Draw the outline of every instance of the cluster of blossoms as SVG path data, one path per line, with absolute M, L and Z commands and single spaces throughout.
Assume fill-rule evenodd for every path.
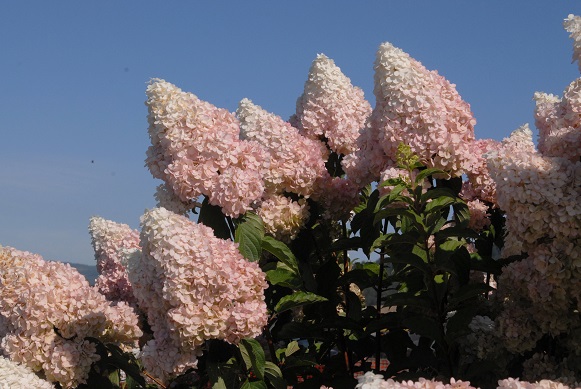
M 152 145 L 148 149 L 146 162 L 154 177 L 164 180 L 179 199 L 183 202 L 195 201 L 200 195 L 208 196 L 210 203 L 221 207 L 226 215 L 236 217 L 251 209 L 251 204 L 260 200 L 264 191 L 263 176 L 268 167 L 268 160 L 263 149 L 254 142 L 239 140 L 239 123 L 233 114 L 201 100 L 191 93 L 185 93 L 175 86 L 162 80 L 154 79 L 147 88 L 149 116 L 149 133 Z
M 271 158 L 271 166 L 268 175 L 264 177 L 268 191 L 273 193 L 292 192 L 306 197 L 310 197 L 321 179 L 327 174 L 325 163 L 328 152 L 323 142 L 301 136 L 299 131 L 279 117 L 264 110 L 247 99 L 243 99 L 240 103 L 236 113 L 241 125 L 241 137 L 258 143 L 267 150 Z
M 33 372 L 25 366 L 14 362 L 4 357 L 0 357 L 0 389 L 28 389 L 32 388 L 39 389 L 54 389 L 54 387 L 51 383 L 40 378 Z
M 102 341 L 131 346 L 135 345 L 142 333 L 138 326 L 138 319 L 133 309 L 122 301 L 113 306 L 96 288 L 90 287 L 86 279 L 69 265 L 57 262 L 46 262 L 40 256 L 7 247 L 0 247 L 0 320 L 0 351 L 13 361 L 25 365 L 34 372 L 42 373 L 47 381 L 60 383 L 62 388 L 73 388 L 86 381 L 92 364 L 100 359 L 95 344 L 85 338 L 90 337 L 97 338 Z
M 128 225 L 118 223 L 98 217 L 92 217 L 90 220 L 89 229 L 97 263 L 97 269 L 100 275 L 96 280 L 95 285 L 99 291 L 109 300 L 114 301 L 125 301 L 133 305 L 135 300 L 125 267 L 121 262 L 122 258 L 122 251 L 126 250 L 139 248 L 139 232 L 131 229 Z
M 256 263 L 250 263 L 243 258 L 234 242 L 217 239 L 210 228 L 162 208 L 156 208 L 145 213 L 142 219 L 141 243 L 142 251 L 134 250 L 127 263 L 129 275 L 139 306 L 146 314 L 154 336 L 142 349 L 140 357 L 145 367 L 150 373 L 164 381 L 183 372 L 188 368 L 195 367 L 205 341 L 209 339 L 222 339 L 231 343 L 238 343 L 242 338 L 259 336 L 267 320 L 266 305 L 264 301 L 264 290 L 267 286 L 264 274 Z
M 371 112 L 371 105 L 365 100 L 363 91 L 359 88 L 352 86 L 350 79 L 344 75 L 334 61 L 320 53 L 313 62 L 309 72 L 308 79 L 304 87 L 304 93 L 297 99 L 296 112 L 290 120 L 291 124 L 300 130 L 301 134 L 313 139 L 325 139 L 330 149 L 339 155 L 348 155 L 357 150 L 357 138 Z
M 154 196 L 157 201 L 157 207 L 162 207 L 171 211 L 178 214 L 185 215 L 195 206 L 195 201 L 190 201 L 184 202 L 178 198 L 170 187 L 166 183 L 156 186 L 156 192 Z
M 474 119 L 469 104 L 463 101 L 452 84 L 434 71 L 429 71 L 420 63 L 401 50 L 388 43 L 384 43 L 379 48 L 375 63 L 374 90 L 376 105 L 370 118 L 370 130 L 375 132 L 386 156 L 391 157 L 395 156 L 398 145 L 404 143 L 410 146 L 413 151 L 427 167 L 434 167 L 448 172 L 453 176 L 459 176 L 467 172 L 474 163 L 470 145 L 474 140 Z
M 473 389 L 477 388 L 470 386 L 470 382 L 453 379 L 452 377 L 449 384 L 445 384 L 439 381 L 429 380 L 421 378 L 417 381 L 408 381 L 398 382 L 391 379 L 386 380 L 384 376 L 380 374 L 375 374 L 372 372 L 368 372 L 358 378 L 358 383 L 355 389 L 435 389 L 450 389 L 454 388 Z
M 564 21 L 564 26 L 566 31 L 570 33 L 570 37 L 574 40 L 574 46 L 573 61 L 577 61 L 581 71 L 581 17 L 574 15 L 570 14 Z
M 569 389 L 570 387 L 562 383 L 556 381 L 546 380 L 542 380 L 535 382 L 531 382 L 521 381 L 517 378 L 518 379 L 511 378 L 498 381 L 498 385 L 497 389 Z
M 262 202 L 261 207 L 258 211 L 258 214 L 261 218 L 264 224 L 266 232 L 277 239 L 288 243 L 294 239 L 302 227 L 310 217 L 309 208 L 304 199 L 300 199 L 297 203 L 287 197 L 279 195 L 272 195 L 270 198 Z
M 502 344 L 509 352 L 522 354 L 535 348 L 539 340 L 547 333 L 577 360 L 581 357 L 579 331 L 571 331 L 581 326 L 581 215 L 581 103 L 581 78 L 568 85 L 562 98 L 552 95 L 536 93 L 535 123 L 539 131 L 538 150 L 532 140 L 532 133 L 526 124 L 515 131 L 492 152 L 487 155 L 490 174 L 495 181 L 498 206 L 506 212 L 506 235 L 503 256 L 524 254 L 525 258 L 505 267 L 498 283 L 497 299 L 503 308 L 496 320 L 501 339 L 496 344 Z M 581 379 L 580 373 L 569 373 L 569 368 L 578 365 L 576 361 L 554 360 L 553 356 L 537 354 L 524 364 L 528 380 L 552 377 L 562 380 L 565 375 L 568 381 Z M 580 18 L 570 16 L 564 24 L 576 42 L 574 58 L 578 58 L 578 43 L 581 39 Z

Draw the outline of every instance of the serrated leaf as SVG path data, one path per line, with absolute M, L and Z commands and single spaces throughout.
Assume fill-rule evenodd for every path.
M 265 354 L 263 349 L 259 342 L 254 339 L 248 338 L 242 340 L 239 346 L 241 352 L 246 363 L 248 368 L 252 367 L 252 370 L 259 379 L 264 380 L 265 359 Z M 251 361 L 250 362 L 251 366 L 248 366 L 247 360 Z M 248 357 L 244 357 L 245 353 Z
M 287 310 L 297 307 L 305 305 L 310 304 L 327 301 L 327 298 L 310 292 L 297 291 L 290 295 L 285 296 L 281 298 L 274 308 L 275 312 L 280 313 Z
M 216 237 L 227 240 L 231 238 L 231 232 L 225 217 L 220 208 L 221 207 L 209 204 L 207 196 L 205 197 L 202 204 L 198 218 L 198 222 L 203 224 L 213 229 L 214 233 Z
M 285 264 L 294 272 L 298 275 L 300 275 L 299 269 L 296 257 L 290 249 L 286 244 L 275 239 L 269 236 L 264 236 L 262 239 L 262 249 L 272 254 L 278 259 Z
M 248 211 L 240 220 L 237 224 L 235 235 L 235 240 L 239 245 L 238 249 L 243 256 L 250 261 L 253 262 L 260 260 L 262 252 L 262 242 L 264 238 L 264 226 L 261 218 L 256 214 Z

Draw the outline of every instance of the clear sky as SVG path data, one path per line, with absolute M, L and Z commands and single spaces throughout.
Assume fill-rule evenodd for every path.
M 286 119 L 294 112 L 296 99 L 302 92 L 310 64 L 318 52 L 331 57 L 355 85 L 362 87 L 373 106 L 373 61 L 379 44 L 388 40 L 456 84 L 461 95 L 471 105 L 477 121 L 476 137 L 501 139 L 525 122 L 533 123 L 533 92 L 542 91 L 561 95 L 565 87 L 579 75 L 576 64 L 571 64 L 572 42 L 562 27 L 562 21 L 569 13 L 581 14 L 581 4 L 578 0 L 370 1 L 315 0 L 307 1 L 0 1 L 0 244 L 38 253 L 49 259 L 91 264 L 95 262 L 87 229 L 90 216 L 96 215 L 137 227 L 143 210 L 154 206 L 153 192 L 158 184 L 143 165 L 148 144 L 145 91 L 149 78 L 163 78 L 215 105 L 233 111 L 244 96 Z

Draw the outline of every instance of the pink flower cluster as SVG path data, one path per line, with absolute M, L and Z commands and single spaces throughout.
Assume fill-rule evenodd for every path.
M 339 154 L 347 155 L 357 150 L 357 138 L 371 112 L 371 105 L 365 100 L 363 91 L 359 88 L 352 86 L 350 79 L 344 75 L 331 59 L 320 53 L 313 62 L 309 71 L 308 79 L 305 84 L 303 94 L 298 98 L 296 106 L 296 113 L 289 121 L 304 135 L 313 139 L 325 139 L 331 150 Z
M 397 148 L 400 143 L 406 143 L 426 166 L 439 168 L 455 176 L 459 176 L 470 170 L 475 161 L 471 151 L 471 144 L 474 140 L 474 119 L 469 104 L 463 101 L 452 84 L 434 71 L 429 71 L 420 63 L 401 50 L 388 43 L 383 43 L 378 50 L 375 63 L 374 90 L 376 105 L 370 118 L 370 126 L 376 133 L 386 155 L 392 158 L 396 155 Z
M 581 70 L 581 17 L 571 14 L 565 19 L 563 24 L 566 31 L 570 33 L 570 37 L 574 40 L 574 46 L 573 61 L 577 61 L 579 66 L 579 70 Z
M 189 201 L 185 202 L 179 199 L 170 187 L 165 183 L 164 183 L 156 187 L 156 192 L 154 196 L 157 201 L 157 207 L 162 207 L 167 209 L 173 212 L 178 214 L 185 215 L 194 207 L 194 201 Z
M 271 164 L 270 169 L 265 177 L 267 192 L 266 198 L 286 192 L 297 194 L 305 198 L 312 198 L 320 202 L 326 210 L 325 217 L 337 216 L 352 208 L 358 201 L 358 187 L 348 180 L 338 177 L 331 177 L 324 166 L 329 154 L 324 142 L 304 136 L 296 129 L 279 117 L 264 110 L 246 98 L 240 102 L 237 114 L 241 124 L 241 136 L 245 139 L 250 139 L 256 141 L 266 149 L 270 155 Z M 294 235 L 294 232 L 286 231 L 287 235 Z M 272 217 L 273 207 L 270 211 Z
M 296 236 L 309 217 L 309 208 L 304 199 L 300 199 L 297 203 L 287 197 L 279 195 L 273 195 L 262 203 L 260 208 L 257 213 L 262 219 L 267 234 L 271 235 L 277 239 L 287 243 L 295 239 Z
M 132 305 L 136 303 L 133 293 L 127 274 L 125 267 L 121 262 L 122 256 L 122 250 L 126 250 L 139 248 L 139 232 L 131 229 L 128 225 L 118 223 L 98 217 L 92 217 L 90 220 L 89 229 L 97 263 L 97 269 L 100 274 L 95 283 L 96 288 L 109 300 L 114 301 L 125 301 Z
M 548 334 L 558 341 L 559 346 L 578 356 L 581 333 L 570 329 L 581 327 L 581 318 L 578 313 L 581 308 L 581 190 L 581 80 L 577 80 L 566 89 L 563 98 L 541 93 L 535 94 L 536 105 L 535 118 L 539 133 L 538 151 L 532 140 L 532 133 L 526 125 L 513 132 L 494 152 L 488 153 L 488 169 L 496 185 L 498 206 L 506 212 L 506 235 L 503 256 L 524 253 L 526 257 L 505 267 L 499 280 L 496 297 L 503 308 L 496 320 L 500 334 L 498 343 L 513 353 L 524 353 L 532 350 L 543 335 Z M 526 374 L 543 374 L 532 378 L 561 377 L 568 374 L 564 369 L 566 360 L 554 361 L 546 355 L 537 354 L 524 363 Z M 565 25 L 575 38 L 577 55 L 580 19 L 570 16 Z M 542 387 L 538 386 L 523 386 L 512 380 L 504 387 Z M 568 381 L 581 378 L 578 372 L 571 372 Z
M 581 163 L 558 157 L 545 156 L 536 150 L 532 140 L 532 133 L 526 125 L 511 134 L 509 138 L 505 139 L 498 151 L 489 155 L 488 167 L 497 187 L 497 199 L 499 207 L 507 212 L 507 228 L 510 236 L 518 245 L 512 253 L 518 254 L 517 248 L 527 252 L 539 239 L 561 237 L 565 239 L 573 239 L 579 237 L 580 231 L 581 204 L 578 200 L 580 195 Z
M 242 338 L 259 336 L 267 320 L 266 305 L 264 301 L 264 290 L 267 286 L 265 275 L 256 263 L 250 263 L 244 259 L 233 242 L 216 238 L 210 228 L 162 208 L 156 208 L 145 213 L 141 221 L 142 226 L 141 239 L 142 253 L 136 250 L 131 256 L 128 263 L 129 278 L 133 286 L 140 308 L 146 312 L 154 337 L 143 347 L 140 357 L 148 371 L 155 376 L 165 381 L 191 367 L 195 367 L 205 341 L 209 339 L 221 339 L 237 344 Z
M 538 146 L 539 150 L 544 156 L 551 157 L 563 157 L 573 162 L 581 160 L 581 79 L 577 79 L 570 84 L 565 90 L 562 99 L 550 94 L 538 93 L 535 94 L 536 107 L 535 110 L 535 124 L 539 131 L 539 139 Z
M 260 199 L 264 191 L 263 178 L 264 172 L 268 167 L 268 161 L 263 149 L 253 142 L 239 140 L 239 125 L 237 119 L 230 113 L 201 100 L 191 93 L 186 93 L 166 81 L 156 79 L 151 81 L 147 89 L 149 116 L 149 133 L 152 145 L 148 149 L 146 162 L 154 177 L 164 180 L 182 202 L 194 201 L 201 195 L 207 195 L 211 204 L 220 206 L 226 215 L 236 217 L 251 209 L 251 205 Z
M 86 279 L 68 264 L 44 261 L 40 256 L 7 247 L 0 247 L 0 316 L 2 324 L 0 331 L 0 350 L 13 361 L 23 364 L 33 371 L 43 373 L 47 381 L 60 383 L 63 388 L 73 388 L 86 381 L 91 365 L 100 358 L 96 351 L 96 345 L 84 338 L 93 336 L 104 342 L 114 342 L 118 344 L 134 345 L 142 334 L 138 326 L 138 318 L 132 308 L 122 301 L 113 306 L 96 288 L 90 287 Z
M 266 149 L 270 156 L 270 168 L 265 177 L 267 192 L 279 194 L 284 191 L 298 194 L 310 198 L 320 181 L 328 174 L 325 167 L 325 160 L 329 154 L 323 142 L 302 136 L 297 129 L 293 127 L 279 117 L 264 110 L 247 99 L 243 99 L 239 104 L 236 114 L 240 122 L 242 138 L 256 142 Z

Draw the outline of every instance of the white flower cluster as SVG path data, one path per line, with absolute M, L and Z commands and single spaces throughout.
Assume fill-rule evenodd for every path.
M 380 374 L 375 374 L 372 372 L 367 372 L 362 376 L 358 377 L 358 383 L 355 389 L 450 389 L 454 388 L 473 389 L 477 388 L 470 386 L 470 382 L 462 381 L 451 378 L 450 383 L 449 384 L 445 384 L 439 381 L 424 379 L 426 378 L 421 378 L 417 381 L 408 381 L 398 382 L 392 379 L 386 379 Z
M 497 389 L 573 389 L 573 388 L 559 382 L 548 380 L 543 380 L 532 383 L 531 382 L 521 381 L 517 378 L 518 379 L 511 378 L 498 381 L 498 385 Z M 579 388 L 576 385 L 575 387 L 577 389 Z
M 4 357 L 0 357 L 0 389 L 54 389 L 54 387 L 51 383 L 40 378 L 33 372 L 25 366 L 11 361 Z

